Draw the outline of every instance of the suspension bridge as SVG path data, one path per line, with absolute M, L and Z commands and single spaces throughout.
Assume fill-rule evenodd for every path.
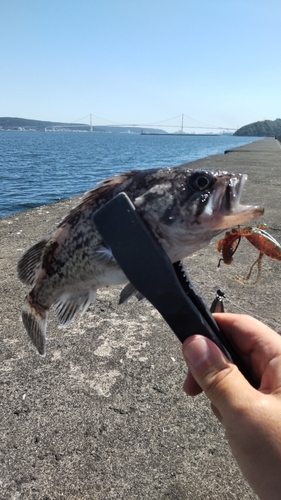
M 174 129 L 180 134 L 186 134 L 185 130 L 190 129 L 213 130 L 229 132 L 234 132 L 237 128 L 224 127 L 211 125 L 200 121 L 183 114 L 178 115 L 174 117 L 154 122 L 144 123 L 120 123 L 97 116 L 92 113 L 90 113 L 83 117 L 66 124 L 68 128 L 80 128 L 87 126 L 90 132 L 94 132 L 95 128 L 108 126 L 113 127 L 148 128 L 165 128 Z M 52 126 L 52 129 L 62 128 L 63 124 Z

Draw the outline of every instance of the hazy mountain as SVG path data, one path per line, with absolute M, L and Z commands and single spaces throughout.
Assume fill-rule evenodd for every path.
M 234 134 L 236 136 L 255 136 L 262 137 L 273 136 L 277 136 L 281 135 L 281 119 L 277 119 L 273 121 L 271 120 L 267 120 L 255 122 L 244 126 L 237 130 Z
M 0 130 L 24 130 L 45 131 L 46 128 L 49 131 L 53 130 L 56 131 L 90 131 L 90 125 L 86 124 L 77 124 L 58 122 L 44 121 L 27 119 L 15 117 L 0 117 Z M 158 129 L 124 126 L 93 126 L 93 132 L 100 133 L 136 133 L 140 134 L 142 132 L 166 133 L 162 130 Z

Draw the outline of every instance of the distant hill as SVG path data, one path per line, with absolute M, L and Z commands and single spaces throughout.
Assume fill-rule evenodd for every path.
M 0 127 L 5 130 L 15 130 L 23 128 L 30 129 L 41 130 L 45 131 L 45 127 L 49 127 L 57 125 L 64 125 L 61 123 L 57 122 L 43 121 L 27 119 L 15 117 L 0 117 Z
M 78 132 L 90 132 L 90 125 L 84 124 L 77 124 L 57 122 L 34 120 L 14 117 L 0 117 L 0 130 L 37 131 L 55 131 Z M 142 132 L 166 133 L 163 130 L 150 128 L 131 127 L 113 126 L 93 126 L 93 133 L 110 133 L 114 134 L 127 133 L 135 133 L 139 134 Z
M 259 137 L 278 136 L 281 134 L 281 119 L 277 119 L 273 121 L 271 120 L 267 120 L 255 122 L 244 126 L 237 130 L 234 134 L 236 136 L 255 136 Z

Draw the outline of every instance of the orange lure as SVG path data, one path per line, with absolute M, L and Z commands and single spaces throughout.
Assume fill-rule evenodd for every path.
M 219 266 L 221 261 L 228 265 L 232 262 L 234 254 L 238 246 L 242 236 L 246 237 L 247 239 L 253 246 L 259 250 L 259 256 L 251 266 L 247 276 L 244 281 L 248 281 L 251 275 L 253 268 L 257 263 L 258 269 L 257 278 L 253 284 L 257 283 L 261 276 L 261 260 L 264 254 L 275 260 L 281 261 L 281 246 L 270 234 L 266 232 L 267 225 L 258 225 L 256 226 L 251 226 L 240 228 L 234 228 L 225 233 L 225 237 L 218 242 L 217 249 L 222 255 L 218 265 Z

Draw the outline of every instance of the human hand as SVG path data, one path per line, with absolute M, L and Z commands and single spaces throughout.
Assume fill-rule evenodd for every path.
M 225 428 L 226 435 L 235 458 L 249 484 L 262 500 L 276 500 L 281 498 L 281 337 L 267 326 L 249 316 L 223 313 L 213 315 L 225 335 L 238 352 L 245 364 L 249 366 L 255 377 L 260 381 L 259 390 L 254 389 L 247 381 L 235 365 L 228 361 L 217 346 L 210 340 L 199 335 L 195 335 L 187 339 L 183 345 L 183 354 L 189 369 L 183 390 L 190 396 L 195 396 L 203 390 L 210 400 L 213 411 Z

